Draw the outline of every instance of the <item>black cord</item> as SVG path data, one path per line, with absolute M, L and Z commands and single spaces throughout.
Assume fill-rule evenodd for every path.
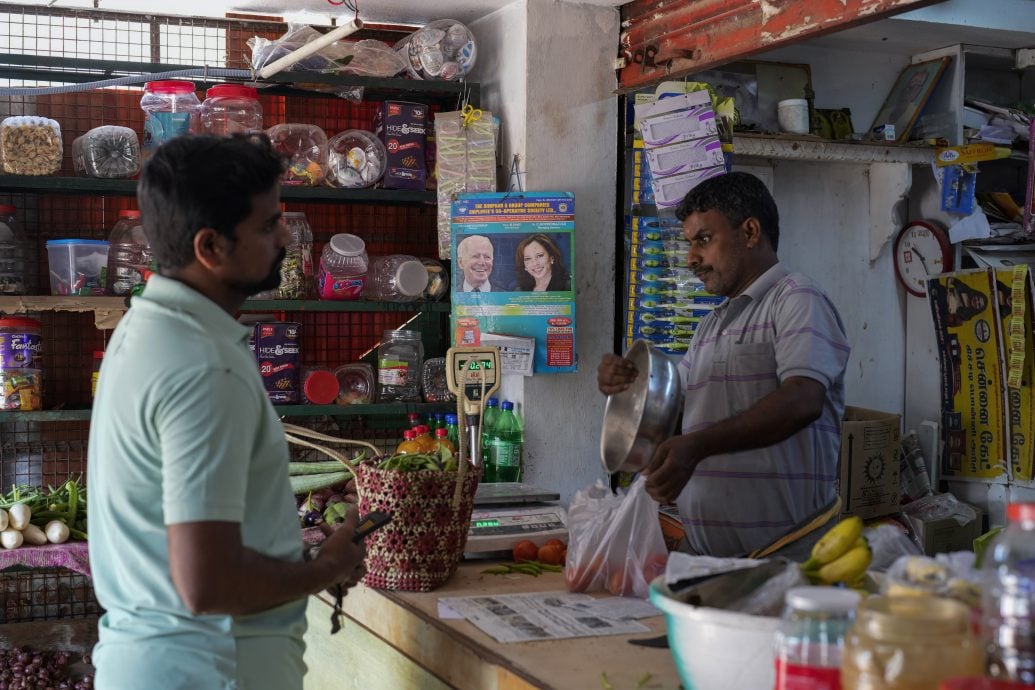
M 335 599 L 331 617 L 331 635 L 336 634 L 342 627 L 342 619 L 343 613 L 342 609 L 344 593 L 344 588 L 340 583 L 333 586 L 332 591 Z

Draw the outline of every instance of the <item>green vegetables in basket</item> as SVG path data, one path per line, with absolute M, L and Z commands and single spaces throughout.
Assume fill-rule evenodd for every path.
M 86 540 L 86 491 L 75 478 L 71 478 L 57 488 L 49 486 L 45 489 L 28 485 L 16 485 L 6 494 L 0 497 L 0 545 L 7 549 L 17 548 L 22 545 L 41 545 L 49 543 L 60 544 L 70 539 Z
M 408 472 L 427 470 L 452 472 L 458 470 L 458 462 L 454 452 L 441 445 L 436 452 L 396 454 L 383 458 L 377 465 L 378 469 Z

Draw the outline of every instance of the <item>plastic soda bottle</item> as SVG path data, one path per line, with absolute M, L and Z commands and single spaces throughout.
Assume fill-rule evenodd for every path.
M 400 443 L 396 451 L 397 454 L 415 454 L 423 452 L 421 443 L 415 439 L 417 435 L 415 431 L 411 429 L 403 432 L 404 441 Z
M 455 448 L 459 448 L 459 434 L 458 419 L 456 414 L 448 413 L 445 416 L 445 422 L 448 433 L 448 438 Z
M 484 470 L 483 477 L 483 481 L 490 481 L 488 477 L 488 456 L 489 442 L 497 419 L 500 413 L 499 406 L 499 400 L 492 396 L 487 402 L 484 410 L 482 414 L 481 425 L 481 456 Z
M 501 406 L 502 410 L 493 428 L 492 436 L 489 442 L 489 449 L 488 462 L 486 466 L 490 482 L 519 482 L 521 477 L 523 446 L 523 437 L 519 422 L 513 412 L 513 403 L 509 401 L 504 401 Z
M 417 452 L 426 453 L 436 452 L 438 448 L 438 444 L 432 436 L 429 427 L 423 423 L 413 429 L 416 435 L 415 441 L 420 444 L 421 450 Z
M 435 439 L 437 446 L 444 447 L 448 449 L 454 456 L 456 452 L 456 446 L 448 439 L 448 430 L 444 428 L 435 429 Z
M 409 428 L 412 429 L 421 424 L 421 417 L 419 413 L 412 412 L 407 415 Z
M 1005 529 L 999 533 L 986 553 L 984 567 L 989 576 L 984 591 L 984 625 L 988 644 L 988 666 L 989 676 L 1035 686 L 1035 503 L 1010 503 L 1007 507 L 1007 523 Z

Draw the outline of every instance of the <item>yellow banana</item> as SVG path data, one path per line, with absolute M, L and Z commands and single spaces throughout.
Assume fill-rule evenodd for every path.
M 853 548 L 856 541 L 861 537 L 863 529 L 863 521 L 857 516 L 852 516 L 843 520 L 828 531 L 813 547 L 810 558 L 801 566 L 803 570 L 814 570 L 835 560 Z
M 821 567 L 818 572 L 819 579 L 828 584 L 833 584 L 841 582 L 848 583 L 854 582 L 864 575 L 872 559 L 872 554 L 868 545 L 852 547 L 848 552 L 831 562 Z

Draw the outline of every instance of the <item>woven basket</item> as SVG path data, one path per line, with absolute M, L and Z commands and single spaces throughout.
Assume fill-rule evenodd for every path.
M 442 585 L 457 569 L 465 547 L 478 479 L 476 471 L 468 470 L 461 479 L 459 473 L 427 470 L 412 472 L 379 469 L 371 464 L 360 464 L 354 468 L 359 494 L 360 515 L 375 510 L 391 513 L 392 521 L 366 538 L 366 574 L 362 583 L 375 588 L 425 592 Z M 463 482 L 458 493 L 457 487 L 458 480 Z

